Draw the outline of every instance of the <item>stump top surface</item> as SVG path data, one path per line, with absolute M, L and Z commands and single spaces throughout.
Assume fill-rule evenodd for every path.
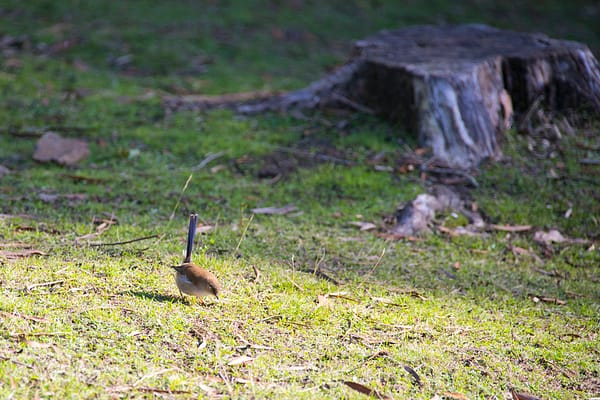
M 473 63 L 498 57 L 515 57 L 530 58 L 539 57 L 549 52 L 560 53 L 579 49 L 583 50 L 587 49 L 586 45 L 577 42 L 552 39 L 543 34 L 535 33 L 526 33 L 503 30 L 484 25 L 469 25 L 443 26 L 424 25 L 389 31 L 383 31 L 355 43 L 355 48 L 358 58 L 395 66 L 426 65 L 430 68 L 437 64 L 440 70 L 446 69 L 444 65 L 451 64 L 454 70 L 462 65 L 469 68 Z

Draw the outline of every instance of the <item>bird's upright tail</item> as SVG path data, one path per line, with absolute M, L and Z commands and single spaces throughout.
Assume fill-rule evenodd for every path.
M 184 263 L 188 263 L 191 262 L 192 253 L 193 249 L 195 235 L 196 231 L 198 216 L 197 214 L 190 214 L 188 234 L 186 251 L 185 256 Z

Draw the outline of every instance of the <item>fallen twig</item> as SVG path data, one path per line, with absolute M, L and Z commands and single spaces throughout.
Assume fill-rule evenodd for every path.
M 155 235 L 151 235 L 143 237 L 133 239 L 125 241 L 108 243 L 91 243 L 88 245 L 94 247 L 107 246 L 114 246 L 132 243 L 149 239 L 156 238 L 160 235 L 157 234 L 153 234 Z
M 23 333 L 17 333 L 9 334 L 8 336 L 12 338 L 18 338 L 23 339 L 27 337 L 31 337 L 54 336 L 64 336 L 68 333 L 66 332 L 39 332 L 27 333 L 21 332 Z
M 222 152 L 213 153 L 209 153 L 200 163 L 195 166 L 191 168 L 191 171 L 196 171 L 201 169 L 205 167 L 211 162 L 225 155 L 225 153 L 221 151 Z
M 12 359 L 12 358 L 0 355 L 0 359 L 7 361 L 9 361 L 20 366 L 21 366 L 25 367 L 29 369 L 33 369 L 33 366 L 24 363 L 17 360 Z
M 337 292 L 333 293 L 328 293 L 324 295 L 322 295 L 326 298 L 338 298 L 354 302 L 359 303 L 360 301 L 358 300 L 347 296 L 345 292 Z
M 44 318 L 32 316 L 21 314 L 12 313 L 3 311 L 0 311 L 0 315 L 7 317 L 21 318 L 27 320 L 44 323 L 49 323 L 50 321 Z
M 123 386 L 115 386 L 107 388 L 109 392 L 114 393 L 122 393 L 130 391 L 138 391 L 146 393 L 172 394 L 190 394 L 193 392 L 182 390 L 163 389 L 144 386 L 121 385 Z
M 41 251 L 29 249 L 24 249 L 26 250 L 16 251 L 0 251 L 0 257 L 3 257 L 7 259 L 13 259 L 27 257 L 35 255 L 45 256 L 47 254 Z
M 41 287 L 57 285 L 66 282 L 66 280 L 58 280 L 56 281 L 55 281 L 40 283 L 27 286 L 27 291 L 31 291 L 33 289 Z
M 535 111 L 537 111 L 544 97 L 543 95 L 540 95 L 532 102 L 526 112 L 518 123 L 516 128 L 520 131 L 528 131 L 531 125 L 531 120 L 533 115 Z
M 372 109 L 356 102 L 352 100 L 347 97 L 335 92 L 333 92 L 332 94 L 331 92 L 331 97 L 336 100 L 339 101 L 345 105 L 356 110 L 367 114 L 374 115 L 375 111 Z
M 488 226 L 495 230 L 507 232 L 521 232 L 528 231 L 532 229 L 532 225 L 513 225 L 515 226 L 507 225 L 500 225 L 492 224 Z
M 552 271 L 547 271 L 539 268 L 533 267 L 532 268 L 534 271 L 546 276 L 559 278 L 564 279 L 564 276 L 555 269 Z

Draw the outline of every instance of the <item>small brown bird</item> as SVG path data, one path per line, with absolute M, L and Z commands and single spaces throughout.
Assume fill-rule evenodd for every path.
M 188 232 L 188 237 L 186 251 L 186 255 L 183 264 L 178 266 L 172 266 L 176 271 L 176 283 L 183 300 L 183 293 L 198 297 L 202 303 L 202 297 L 214 295 L 218 300 L 218 295 L 221 287 L 216 277 L 210 272 L 192 263 L 191 258 L 198 217 L 197 214 L 191 214 Z

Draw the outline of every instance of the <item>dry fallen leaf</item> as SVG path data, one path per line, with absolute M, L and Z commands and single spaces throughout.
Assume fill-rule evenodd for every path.
M 373 389 L 371 389 L 361 384 L 354 382 L 348 381 L 344 381 L 344 384 L 354 390 L 366 395 L 374 397 L 380 399 L 385 399 L 390 400 L 393 398 L 392 397 L 385 395 L 380 394 L 380 393 Z
M 100 235 L 104 232 L 108 230 L 112 226 L 118 222 L 114 219 L 98 219 L 93 221 L 98 224 L 94 233 L 90 233 L 76 238 L 75 240 L 77 244 L 82 240 L 92 239 Z
M 254 361 L 255 358 L 247 356 L 241 356 L 233 358 L 231 361 L 229 361 L 227 365 L 229 366 L 233 366 L 246 364 Z
M 418 386 L 422 386 L 422 382 L 420 377 L 413 368 L 407 365 L 403 366 L 404 370 L 409 373 L 412 377 L 414 381 Z
M 211 167 L 209 171 L 213 174 L 215 174 L 219 172 L 227 169 L 227 167 L 226 166 L 222 164 L 218 164 L 217 166 Z
M 521 255 L 525 255 L 530 256 L 534 258 L 537 263 L 543 264 L 543 260 L 534 252 L 517 246 L 509 246 L 509 248 L 513 253 L 516 257 Z
M 199 225 L 196 232 L 200 234 L 209 232 L 210 231 L 214 229 L 214 226 L 210 225 Z
M 544 244 L 549 244 L 553 242 L 558 243 L 566 242 L 566 238 L 557 230 L 551 230 L 547 232 L 541 231 L 535 232 L 533 239 L 535 241 Z
M 283 207 L 271 207 L 257 208 L 250 210 L 255 214 L 278 215 L 284 215 L 297 210 L 299 209 L 295 206 L 290 204 Z
M 377 227 L 374 223 L 359 221 L 352 221 L 348 223 L 353 226 L 359 227 L 361 231 L 366 231 L 371 230 L 377 228 Z
M 568 243 L 572 244 L 576 243 L 583 244 L 589 243 L 589 241 L 582 239 L 576 239 L 570 238 L 563 236 L 557 229 L 553 229 L 547 232 L 542 231 L 538 231 L 534 233 L 533 240 L 537 242 L 545 245 L 549 245 L 552 243 Z
M 515 390 L 511 388 L 511 392 L 512 398 L 514 400 L 541 400 L 541 399 L 532 395 L 527 394 L 523 393 L 516 392 Z
M 317 301 L 319 306 L 328 306 L 329 304 L 329 302 L 326 296 L 322 295 L 317 295 Z
M 89 154 L 88 143 L 82 140 L 76 139 L 64 138 L 53 132 L 47 132 L 39 139 L 36 145 L 36 149 L 33 156 L 34 160 L 42 162 L 54 161 L 60 164 L 71 166 L 86 158 Z
M 565 212 L 564 217 L 566 219 L 570 218 L 571 214 L 572 215 L 573 210 L 574 209 L 570 208 Z

